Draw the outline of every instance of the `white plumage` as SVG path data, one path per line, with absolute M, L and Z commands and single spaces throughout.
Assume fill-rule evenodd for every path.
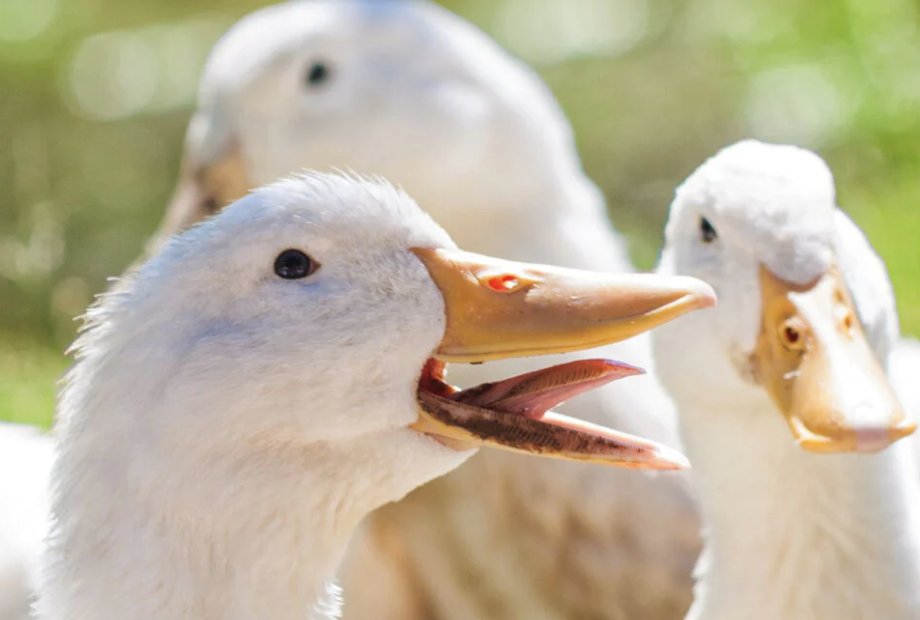
M 582 172 L 568 124 L 546 86 L 525 65 L 513 59 L 475 28 L 427 1 L 292 2 L 258 12 L 235 27 L 215 48 L 202 81 L 200 107 L 190 124 L 184 173 L 158 243 L 254 187 L 299 168 L 347 168 L 384 175 L 407 189 L 470 249 L 514 258 L 609 271 L 631 270 L 623 241 L 608 225 L 601 194 Z M 443 617 L 602 615 L 606 617 L 677 618 L 690 601 L 690 571 L 699 547 L 697 518 L 683 479 L 672 476 L 656 479 L 567 463 L 535 464 L 512 456 L 478 460 L 476 473 L 458 477 L 374 518 L 368 529 L 372 541 L 359 547 L 344 581 L 359 583 L 345 612 L 353 617 L 407 618 L 407 609 Z M 670 404 L 652 375 L 585 396 L 566 408 L 580 416 L 676 444 Z M 647 338 L 641 336 L 604 352 L 650 369 L 651 361 Z M 456 368 L 455 381 L 469 385 L 485 378 L 479 371 Z M 500 363 L 497 371 L 517 372 L 534 367 L 524 363 Z
M 59 453 L 53 474 L 55 525 L 38 617 L 51 619 L 316 618 L 334 616 L 339 604 L 332 577 L 352 530 L 367 512 L 459 464 L 468 457 L 405 428 L 416 416 L 414 382 L 444 330 L 443 301 L 421 264 L 407 251 L 412 245 L 452 247 L 449 238 L 408 199 L 385 187 L 329 177 L 279 183 L 244 199 L 213 220 L 175 240 L 118 290 L 90 311 L 61 400 L 56 428 Z M 289 247 L 302 248 L 323 264 L 314 279 L 284 281 L 271 273 L 276 254 Z
M 28 617 L 30 600 L 38 583 L 39 559 L 46 531 L 48 510 L 47 481 L 53 459 L 53 449 L 50 439 L 39 433 L 37 429 L 19 424 L 0 423 L 0 517 L 0 620 L 24 620 Z
M 692 477 L 700 498 L 707 537 L 690 620 L 823 620 L 920 619 L 920 483 L 915 470 L 916 452 L 910 440 L 901 440 L 876 454 L 813 454 L 797 446 L 784 417 L 761 384 L 763 361 L 758 356 L 768 301 L 760 283 L 764 268 L 782 280 L 806 287 L 836 264 L 854 303 L 873 353 L 881 365 L 900 364 L 899 338 L 892 288 L 883 263 L 858 227 L 836 206 L 832 175 L 820 158 L 803 149 L 745 141 L 724 149 L 693 173 L 678 190 L 669 217 L 660 271 L 701 277 L 715 286 L 721 306 L 662 329 L 653 336 L 661 377 L 678 404 L 685 446 L 693 464 Z M 882 404 L 857 381 L 850 385 L 813 385 L 811 394 L 839 388 L 842 417 L 863 415 Z M 845 315 L 820 319 L 830 325 Z
M 576 431 L 572 419 L 554 424 L 538 410 L 518 414 L 478 390 L 476 403 L 449 398 L 435 366 L 456 356 L 472 362 L 533 353 L 544 339 L 562 351 L 614 340 L 642 325 L 648 328 L 714 300 L 711 288 L 690 278 L 612 277 L 506 262 L 460 252 L 447 235 L 405 195 L 386 184 L 325 175 L 283 181 L 257 191 L 177 238 L 90 311 L 59 401 L 56 422 L 57 456 L 51 478 L 53 522 L 37 616 L 50 620 L 329 618 L 339 614 L 335 571 L 360 520 L 372 510 L 457 467 L 480 445 L 510 445 L 538 454 L 587 455 L 625 466 L 680 467 L 683 459 L 663 448 L 601 430 Z M 545 369 L 544 382 L 501 382 L 532 403 L 586 379 Z M 529 281 L 510 292 L 491 287 L 492 274 L 505 272 Z
M 188 225 L 253 186 L 297 168 L 345 168 L 382 175 L 406 188 L 464 248 L 510 258 L 605 271 L 632 271 L 623 239 L 609 226 L 601 193 L 582 171 L 570 127 L 547 87 L 534 73 L 469 24 L 429 2 L 348 0 L 287 3 L 264 9 L 242 20 L 215 46 L 202 79 L 200 103 L 187 137 L 186 176 L 163 227 L 167 233 Z M 344 583 L 388 584 L 376 590 L 365 587 L 350 598 L 344 614 L 350 618 L 407 618 L 407 614 L 450 619 L 589 617 L 679 619 L 690 602 L 692 567 L 699 549 L 698 517 L 683 478 L 636 476 L 569 463 L 534 463 L 511 454 L 479 455 L 463 470 L 372 516 L 366 544 L 358 546 Z M 650 369 L 649 375 L 585 395 L 563 408 L 576 415 L 677 445 L 672 405 L 656 382 L 647 338 L 641 336 L 602 353 Z M 461 386 L 484 380 L 481 368 L 456 368 L 451 378 Z M 500 373 L 517 373 L 534 367 L 525 361 L 499 363 Z M 323 79 L 310 80 L 320 65 Z

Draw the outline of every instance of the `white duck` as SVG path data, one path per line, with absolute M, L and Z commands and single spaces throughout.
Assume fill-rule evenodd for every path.
M 445 361 L 473 362 L 578 349 L 630 336 L 715 300 L 709 287 L 697 280 L 649 275 L 605 275 L 502 261 L 458 251 L 448 236 L 406 196 L 385 184 L 327 175 L 284 181 L 253 193 L 177 239 L 89 312 L 59 404 L 56 428 L 58 455 L 52 476 L 54 525 L 38 612 L 43 619 L 295 619 L 335 617 L 339 601 L 332 578 L 352 532 L 365 514 L 461 464 L 480 443 L 557 457 L 593 460 L 628 467 L 675 468 L 684 461 L 669 449 L 544 411 L 558 401 L 635 370 L 610 361 L 580 361 L 458 393 L 441 381 Z
M 53 448 L 50 440 L 33 427 L 19 424 L 0 423 L 0 516 L 0 620 L 26 620 L 29 616 L 29 602 L 38 582 L 39 559 L 47 526 L 48 504 L 47 482 L 53 459 Z
M 610 228 L 601 194 L 582 171 L 569 125 L 547 87 L 527 66 L 512 58 L 483 33 L 432 3 L 400 0 L 292 2 L 260 10 L 241 21 L 215 46 L 202 77 L 199 106 L 188 132 L 184 176 L 163 226 L 169 234 L 205 217 L 252 187 L 302 167 L 318 169 L 343 168 L 382 175 L 406 188 L 464 248 L 510 258 L 604 271 L 631 271 L 623 240 Z M 685 612 L 691 599 L 691 574 L 700 546 L 698 517 L 682 477 L 626 476 L 608 469 L 526 460 L 515 455 L 483 453 L 463 469 L 375 515 L 369 526 L 371 546 L 357 546 L 354 569 L 343 578 L 363 585 L 344 610 L 350 619 L 406 618 L 414 614 L 443 619 L 604 617 L 614 619 L 678 620 Z M 674 445 L 678 442 L 672 407 L 652 374 L 590 393 L 567 405 L 566 411 Z M 648 367 L 651 361 L 649 340 L 640 336 L 606 353 Z M 461 383 L 472 384 L 489 378 L 485 369 L 466 367 L 454 370 Z M 509 375 L 534 368 L 531 362 L 513 361 L 501 366 Z M 502 553 L 487 557 L 501 539 Z
M 745 141 L 724 149 L 698 169 L 678 189 L 670 212 L 660 272 L 691 275 L 710 281 L 720 298 L 720 306 L 653 335 L 660 376 L 678 404 L 684 445 L 694 467 L 692 478 L 699 495 L 707 536 L 690 620 L 903 620 L 920 618 L 920 483 L 915 472 L 916 451 L 909 441 L 896 441 L 914 431 L 889 387 L 884 369 L 899 330 L 887 271 L 861 231 L 835 204 L 833 177 L 821 158 L 800 148 Z

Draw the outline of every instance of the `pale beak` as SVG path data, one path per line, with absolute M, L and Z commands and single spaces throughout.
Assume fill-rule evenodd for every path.
M 762 325 L 753 359 L 755 374 L 785 418 L 800 446 L 812 452 L 875 452 L 912 433 L 917 424 L 908 420 L 867 340 L 846 287 L 837 269 L 833 267 L 813 282 L 800 286 L 782 280 L 761 265 Z
M 693 310 L 715 305 L 715 294 L 709 285 L 691 277 L 648 274 L 611 274 L 512 262 L 455 250 L 433 249 L 413 249 L 444 296 L 447 318 L 447 329 L 437 355 L 440 360 L 451 362 L 480 362 L 499 359 L 561 353 L 593 348 L 626 339 L 649 330 Z
M 492 360 L 576 351 L 620 341 L 653 328 L 690 311 L 714 305 L 716 296 L 708 285 L 694 278 L 641 274 L 607 274 L 505 261 L 455 250 L 415 248 L 415 252 L 444 296 L 446 319 L 445 336 L 419 381 L 419 419 L 411 428 L 458 443 L 458 447 L 487 446 L 569 460 L 582 460 L 624 467 L 652 469 L 679 469 L 688 466 L 685 457 L 667 447 L 548 411 L 559 402 L 613 380 L 642 371 L 606 360 L 583 360 L 460 391 L 443 382 L 443 362 L 482 362 Z

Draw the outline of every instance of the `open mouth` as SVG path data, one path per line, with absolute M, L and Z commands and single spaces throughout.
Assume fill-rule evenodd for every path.
M 445 381 L 446 363 L 431 357 L 425 365 L 418 382 L 417 399 L 426 421 L 415 428 L 435 437 L 456 441 L 462 449 L 484 445 L 535 455 L 608 464 L 626 468 L 663 470 L 687 468 L 689 464 L 681 454 L 663 445 L 551 411 L 556 406 L 576 396 L 622 378 L 645 373 L 641 368 L 605 359 L 579 360 L 464 389 L 454 387 Z
M 408 426 L 456 449 L 486 446 L 551 458 L 593 462 L 636 469 L 682 469 L 689 466 L 685 457 L 666 446 L 553 412 L 552 408 L 566 400 L 614 380 L 643 372 L 632 366 L 602 359 L 575 361 L 461 390 L 446 383 L 446 362 L 471 363 L 572 352 L 625 340 L 694 310 L 715 305 L 715 292 L 706 283 L 692 278 L 651 274 L 616 274 L 510 262 L 451 248 L 410 248 L 440 292 L 444 301 L 445 335 L 420 373 L 417 393 L 418 419 Z

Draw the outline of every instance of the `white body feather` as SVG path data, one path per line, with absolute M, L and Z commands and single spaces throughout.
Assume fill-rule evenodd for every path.
M 247 17 L 217 44 L 203 76 L 199 108 L 189 128 L 187 156 L 204 167 L 234 153 L 236 176 L 245 172 L 251 185 L 263 184 L 299 168 L 345 168 L 382 175 L 406 188 L 467 249 L 515 259 L 608 271 L 632 270 L 622 238 L 609 226 L 601 194 L 582 171 L 568 123 L 545 83 L 475 28 L 432 3 L 413 0 L 318 1 L 280 4 Z M 654 476 L 569 463 L 544 463 L 501 453 L 476 457 L 468 470 L 375 515 L 343 578 L 349 594 L 345 617 L 406 620 L 408 611 L 437 618 L 566 618 L 581 617 L 679 619 L 690 602 L 691 570 L 700 546 L 698 517 L 683 475 Z M 562 408 L 563 412 L 677 445 L 673 407 L 656 380 L 647 335 L 592 353 L 640 365 L 651 372 L 584 396 Z M 462 386 L 536 367 L 525 361 L 455 371 L 451 379 Z M 304 78 L 316 62 L 324 62 L 329 78 L 313 87 Z M 167 221 L 180 226 L 205 214 L 192 212 Z M 386 579 L 401 589 L 369 587 Z
M 50 439 L 40 434 L 35 428 L 16 424 L 0 423 L 0 620 L 26 620 L 29 615 L 30 600 L 38 583 L 39 559 L 47 526 L 48 510 L 47 481 L 53 459 L 53 447 Z
M 453 247 L 448 237 L 406 197 L 385 186 L 327 176 L 281 182 L 247 197 L 216 218 L 177 239 L 127 283 L 91 310 L 59 407 L 56 429 L 59 454 L 53 474 L 55 520 L 38 617 L 50 620 L 199 620 L 207 617 L 231 620 L 328 618 L 336 616 L 339 602 L 332 579 L 358 520 L 374 508 L 459 465 L 467 456 L 405 427 L 417 417 L 415 390 L 419 371 L 444 334 L 444 312 L 442 295 L 409 247 Z M 271 273 L 275 255 L 288 248 L 302 248 L 323 266 L 304 280 L 283 280 Z
M 688 620 L 904 620 L 920 618 L 920 482 L 916 474 L 917 451 L 906 439 L 874 455 L 815 455 L 800 449 L 764 390 L 754 383 L 746 362 L 756 339 L 760 317 L 759 264 L 793 282 L 807 282 L 833 262 L 839 265 L 873 349 L 884 365 L 899 336 L 891 286 L 884 266 L 860 230 L 834 206 L 833 179 L 823 162 L 808 151 L 747 141 L 725 149 L 694 173 L 677 192 L 668 226 L 660 271 L 702 277 L 713 285 L 720 299 L 719 307 L 656 330 L 654 338 L 661 376 L 678 403 L 685 448 L 693 465 L 692 476 L 700 498 L 706 533 L 706 548 L 699 566 L 695 598 Z M 700 218 L 705 218 L 719 234 L 716 240 L 705 244 L 699 237 Z
M 548 89 L 535 74 L 470 25 L 428 1 L 370 1 L 289 3 L 260 11 L 237 25 L 215 48 L 202 81 L 201 106 L 189 134 L 189 154 L 198 161 L 219 160 L 233 144 L 254 184 L 265 182 L 290 169 L 343 167 L 382 175 L 406 188 L 465 249 L 515 259 L 605 271 L 632 271 L 622 238 L 610 227 L 601 194 L 582 171 L 570 127 Z M 344 614 L 349 620 L 399 618 L 414 613 L 440 618 L 568 618 L 575 617 L 678 619 L 689 604 L 692 566 L 700 547 L 697 514 L 684 477 L 647 475 L 567 463 L 544 463 L 509 454 L 481 454 L 455 475 L 375 514 L 342 579 L 350 591 Z M 649 369 L 649 373 L 588 394 L 561 408 L 563 412 L 677 445 L 673 406 L 655 379 L 648 337 L 641 336 L 619 345 L 578 355 L 619 359 Z M 470 386 L 492 377 L 534 369 L 537 362 L 513 361 L 452 370 L 451 381 Z M 326 63 L 331 77 L 315 89 L 303 86 L 303 74 L 318 60 Z M 387 579 L 401 590 L 365 587 Z
M 316 169 L 344 168 L 381 175 L 407 189 L 464 248 L 507 258 L 604 271 L 631 271 L 624 241 L 609 224 L 602 195 L 582 171 L 569 124 L 545 84 L 534 73 L 469 24 L 430 2 L 411 0 L 350 0 L 287 3 L 264 9 L 239 22 L 214 48 L 203 77 L 199 107 L 188 133 L 187 154 L 192 165 L 239 171 L 255 186 L 299 167 Z M 690 603 L 692 566 L 700 547 L 697 514 L 683 475 L 654 476 L 567 463 L 536 463 L 519 455 L 483 454 L 456 475 L 374 515 L 342 578 L 349 592 L 344 615 L 351 620 L 406 619 L 406 613 L 448 619 L 596 617 L 678 619 Z M 642 335 L 625 343 L 579 355 L 620 359 L 651 371 L 582 397 L 560 408 L 563 412 L 676 445 L 678 441 L 673 406 L 655 379 L 648 337 Z M 470 386 L 495 376 L 532 370 L 538 363 L 515 361 L 452 370 L 451 381 Z M 205 213 L 175 211 L 167 220 L 167 229 L 202 217 Z M 327 78 L 315 84 L 304 78 L 321 62 Z M 399 589 L 366 587 L 386 580 Z M 502 540 L 503 552 L 495 553 L 495 540 Z

